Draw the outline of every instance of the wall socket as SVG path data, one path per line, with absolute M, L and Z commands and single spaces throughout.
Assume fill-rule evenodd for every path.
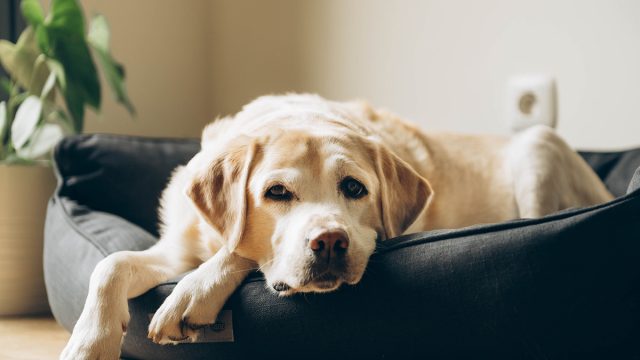
M 508 82 L 507 91 L 507 119 L 511 131 L 516 132 L 537 124 L 542 124 L 555 128 L 557 123 L 557 104 L 556 85 L 553 77 L 545 75 L 518 75 L 510 78 Z

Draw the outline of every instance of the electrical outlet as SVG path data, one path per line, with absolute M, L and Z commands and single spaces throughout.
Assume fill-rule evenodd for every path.
M 557 121 L 557 102 L 555 81 L 552 77 L 544 75 L 521 75 L 512 77 L 509 79 L 507 91 L 507 113 L 509 126 L 512 131 L 516 132 L 537 124 L 543 124 L 555 128 Z

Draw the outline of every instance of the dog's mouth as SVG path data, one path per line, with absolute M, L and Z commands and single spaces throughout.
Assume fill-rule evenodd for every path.
M 284 282 L 277 282 L 272 285 L 272 287 L 279 295 L 284 296 L 292 295 L 292 294 L 300 292 L 327 292 L 335 290 L 340 287 L 345 280 L 340 276 L 331 272 L 327 272 L 309 280 L 302 284 L 302 286 L 295 288 Z
M 332 290 L 338 287 L 342 282 L 342 278 L 332 273 L 328 272 L 322 275 L 315 278 L 310 281 L 310 284 L 319 289 L 324 290 Z

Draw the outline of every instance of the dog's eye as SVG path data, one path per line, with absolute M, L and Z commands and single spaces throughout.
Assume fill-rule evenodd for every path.
M 265 194 L 265 198 L 266 197 L 273 200 L 280 201 L 288 201 L 292 199 L 293 195 L 290 191 L 287 190 L 285 186 L 281 185 L 274 185 L 269 188 Z
M 362 198 L 368 194 L 366 187 L 361 183 L 355 179 L 350 177 L 345 177 L 340 184 L 340 188 L 343 193 L 349 198 L 356 199 Z

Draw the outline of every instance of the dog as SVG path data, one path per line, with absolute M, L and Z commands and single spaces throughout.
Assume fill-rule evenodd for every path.
M 149 326 L 149 338 L 161 345 L 196 339 L 199 328 L 212 323 L 227 299 L 249 273 L 258 269 L 265 275 L 267 288 L 284 297 L 295 293 L 335 291 L 343 284 L 358 284 L 377 243 L 404 233 L 505 221 L 510 219 L 540 217 L 566 208 L 589 206 L 613 199 L 591 167 L 550 128 L 536 125 L 511 137 L 488 135 L 479 136 L 425 132 L 389 112 L 373 108 L 364 102 L 332 102 L 315 95 L 260 96 L 232 117 L 217 120 L 203 130 L 200 152 L 186 165 L 176 169 L 161 198 L 161 239 L 149 250 L 116 252 L 99 262 L 91 276 L 89 290 L 84 308 L 60 359 L 117 359 L 129 318 L 127 299 L 139 296 L 160 283 L 194 269 L 182 279 L 153 316 Z

